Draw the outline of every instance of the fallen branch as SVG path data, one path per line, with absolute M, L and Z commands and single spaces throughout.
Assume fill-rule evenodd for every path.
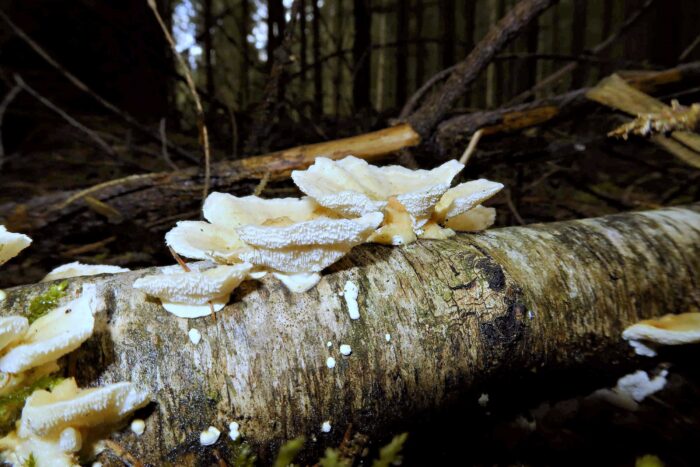
M 21 87 L 18 85 L 16 85 L 8 92 L 0 103 L 0 170 L 2 167 L 4 162 L 5 152 L 2 135 L 2 126 L 4 118 L 5 113 L 8 107 L 15 98 L 21 91 Z
M 441 121 L 457 100 L 465 94 L 469 87 L 500 51 L 524 28 L 535 18 L 553 4 L 555 0 L 521 0 L 506 16 L 502 18 L 476 46 L 464 61 L 460 62 L 454 69 L 445 83 L 435 92 L 430 95 L 415 112 L 411 113 L 406 119 L 416 131 L 424 138 L 429 137 L 436 125 Z
M 291 295 L 271 276 L 258 283 L 245 282 L 215 322 L 207 319 L 183 321 L 166 313 L 159 304 L 131 287 L 134 280 L 149 271 L 68 280 L 70 297 L 85 283 L 95 283 L 110 306 L 97 312 L 98 332 L 74 354 L 83 381 L 134 381 L 149 387 L 156 404 L 146 418 L 146 432 L 138 439 L 125 429 L 113 439 L 145 465 L 211 465 L 214 448 L 225 458 L 233 458 L 225 427 L 237 420 L 247 443 L 254 447 L 264 463 L 269 463 L 280 443 L 300 435 L 319 437 L 315 450 L 340 443 L 346 427 L 352 424 L 354 431 L 374 438 L 391 430 L 416 428 L 401 425 L 426 415 L 450 411 L 456 402 L 474 401 L 489 385 L 526 375 L 538 379 L 562 370 L 600 376 L 631 360 L 633 353 L 621 336 L 623 328 L 642 319 L 700 307 L 697 279 L 700 274 L 700 204 L 691 206 L 526 227 L 495 229 L 484 234 L 461 235 L 446 241 L 420 241 L 409 248 L 361 246 L 326 273 L 314 291 Z M 37 284 L 7 290 L 7 299 L 0 303 L 0 314 L 23 313 L 31 299 L 45 291 L 50 284 Z M 337 295 L 348 279 L 359 286 L 360 320 L 350 320 L 344 300 Z M 210 448 L 199 446 L 199 432 L 212 425 L 223 431 L 219 442 Z M 187 328 L 197 327 L 203 340 L 195 346 L 188 341 Z M 343 358 L 337 350 L 340 343 L 351 345 L 353 354 Z M 322 422 L 330 421 L 331 433 L 320 433 Z M 330 355 L 339 362 L 332 370 L 325 365 Z

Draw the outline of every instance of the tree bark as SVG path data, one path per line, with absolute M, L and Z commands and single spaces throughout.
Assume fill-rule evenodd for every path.
M 396 23 L 396 39 L 398 44 L 396 48 L 396 67 L 394 77 L 395 87 L 395 97 L 394 101 L 396 107 L 403 105 L 407 97 L 408 52 L 408 44 L 406 40 L 408 36 L 409 21 L 407 7 L 401 2 L 397 2 L 396 7 L 396 12 L 397 16 Z
M 167 314 L 157 303 L 131 287 L 133 280 L 153 270 L 103 277 L 70 279 L 69 295 L 74 295 L 83 283 L 96 283 L 108 305 L 97 313 L 97 333 L 70 357 L 82 385 L 128 380 L 149 386 L 156 406 L 145 415 L 147 431 L 139 439 L 123 431 L 114 437 L 141 462 L 157 465 L 210 465 L 214 447 L 227 459 L 231 445 L 225 441 L 228 422 L 238 421 L 247 441 L 268 461 L 282 441 L 304 434 L 319 438 L 307 455 L 339 443 L 347 426 L 372 437 L 391 429 L 412 429 L 401 422 L 451 408 L 464 397 L 496 380 L 536 372 L 541 379 L 551 371 L 575 370 L 601 374 L 634 356 L 620 332 L 639 319 L 700 308 L 700 203 L 690 206 L 610 216 L 602 218 L 492 230 L 481 234 L 462 234 L 445 241 L 420 241 L 407 247 L 361 246 L 326 272 L 320 284 L 308 293 L 291 294 L 271 277 L 243 284 L 216 319 L 181 320 Z M 47 289 L 47 283 L 6 290 L 8 298 L 0 304 L 1 315 L 23 313 L 31 299 Z M 360 320 L 350 321 L 344 300 L 338 294 L 349 279 L 359 286 Z M 199 432 L 212 424 L 224 431 L 218 444 L 207 449 L 199 446 Z M 195 326 L 204 337 L 196 347 L 188 341 L 187 329 Z M 352 355 L 343 357 L 336 351 L 340 343 L 352 345 Z M 329 434 L 320 433 L 320 425 L 328 419 L 334 427 Z M 333 370 L 325 365 L 330 355 L 339 362 Z
M 314 100 L 313 105 L 315 118 L 320 118 L 323 114 L 324 109 L 323 100 L 323 68 L 321 60 L 321 36 L 320 32 L 321 12 L 318 4 L 318 0 L 312 0 L 312 6 L 313 15 L 312 24 L 313 46 L 314 76 Z

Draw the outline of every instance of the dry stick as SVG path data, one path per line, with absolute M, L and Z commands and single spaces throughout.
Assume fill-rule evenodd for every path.
M 16 34 L 23 40 L 40 56 L 48 63 L 70 81 L 76 87 L 90 96 L 107 109 L 120 117 L 134 127 L 160 141 L 159 135 L 140 123 L 133 117 L 120 109 L 99 95 L 90 88 L 56 61 L 37 43 L 30 37 L 18 26 L 0 9 L 0 19 L 4 20 Z M 187 159 L 197 162 L 197 158 L 187 151 L 172 143 L 167 143 L 171 149 Z
M 14 76 L 16 84 L 48 108 L 56 113 L 71 125 L 83 132 L 91 139 L 102 149 L 114 158 L 118 158 L 118 155 L 111 146 L 110 146 L 96 133 L 79 122 L 36 91 L 23 80 L 20 75 L 16 74 Z
M 459 162 L 465 166 L 472 155 L 476 150 L 477 145 L 483 133 L 483 129 L 479 129 L 473 134 L 467 147 L 462 156 L 460 157 Z
M 437 83 L 445 79 L 457 68 L 458 64 L 452 66 L 441 71 L 434 75 L 425 83 L 411 96 L 402 109 L 398 118 L 400 120 L 404 119 L 411 114 L 416 106 L 422 99 L 427 92 Z
M 147 0 L 147 4 L 151 9 L 162 30 L 165 37 L 184 72 L 187 85 L 193 98 L 198 119 L 198 125 L 202 147 L 204 155 L 204 168 L 205 176 L 203 189 L 202 202 L 206 199 L 209 191 L 210 181 L 210 150 L 208 132 L 205 120 L 205 116 L 202 104 L 192 77 L 191 71 L 182 56 L 177 50 L 177 48 L 168 28 L 159 13 L 155 0 Z
M 414 129 L 424 138 L 428 138 L 436 126 L 458 99 L 462 97 L 479 75 L 491 62 L 496 55 L 524 28 L 534 19 L 555 2 L 555 0 L 521 0 L 503 17 L 475 47 L 465 60 L 457 64 L 447 80 L 437 91 L 428 96 L 421 106 L 406 119 Z
M 234 159 L 238 159 L 238 127 L 234 110 L 230 107 L 227 107 L 231 124 L 232 138 L 232 155 Z
M 22 87 L 16 84 L 6 95 L 0 104 L 0 169 L 3 166 L 5 153 L 4 148 L 2 141 L 2 126 L 5 112 L 7 108 L 10 104 L 21 91 Z
M 127 184 L 136 181 L 140 181 L 146 179 L 163 177 L 164 173 L 152 173 L 148 174 L 138 174 L 112 180 L 95 185 L 80 191 L 67 199 L 57 206 L 56 210 L 63 210 L 71 204 L 85 196 L 109 187 L 123 184 Z
M 621 26 L 616 31 L 590 50 L 589 55 L 596 55 L 602 52 L 611 46 L 633 26 L 637 22 L 656 0 L 647 0 L 644 4 L 625 20 Z M 506 106 L 520 103 L 532 96 L 537 92 L 554 83 L 573 71 L 578 68 L 580 61 L 573 61 L 558 70 L 544 78 L 536 84 L 530 89 L 520 94 L 509 101 Z
M 695 39 L 681 54 L 678 59 L 678 62 L 681 62 L 690 55 L 697 46 L 700 45 L 700 33 Z
M 104 444 L 123 462 L 128 466 L 137 467 L 143 467 L 143 463 L 138 460 L 130 453 L 118 443 L 112 440 L 106 439 L 108 440 L 104 440 Z
M 170 168 L 174 170 L 178 170 L 178 166 L 171 160 L 168 150 L 166 128 L 166 120 L 164 116 L 160 121 L 159 128 L 160 135 L 162 144 L 162 154 L 164 159 Z

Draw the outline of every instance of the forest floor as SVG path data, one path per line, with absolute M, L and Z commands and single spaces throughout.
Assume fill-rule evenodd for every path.
M 649 370 L 661 361 L 669 368 L 668 387 L 643 402 L 634 413 L 588 397 L 597 388 L 614 386 L 617 378 L 650 363 L 640 359 L 620 366 L 620 373 L 603 378 L 584 375 L 510 376 L 498 385 L 482 389 L 491 399 L 484 408 L 476 402 L 482 391 L 467 396 L 454 410 L 412 423 L 417 429 L 409 434 L 404 465 L 633 465 L 638 455 L 655 454 L 668 465 L 697 465 L 697 434 L 700 430 L 700 370 L 697 365 L 700 349 L 685 348 L 664 352 Z M 700 201 L 700 173 L 642 139 L 612 140 L 604 135 L 623 120 L 601 110 L 575 119 L 496 138 L 484 138 L 462 176 L 469 179 L 483 177 L 504 183 L 507 188 L 489 204 L 498 208 L 497 226 L 502 226 L 558 221 Z M 75 128 L 56 118 L 22 135 L 21 153 L 9 154 L 0 173 L 0 203 L 20 202 L 59 191 L 74 190 L 131 174 L 169 170 L 159 146 L 134 136 L 125 126 L 104 117 L 80 116 L 96 132 L 115 146 L 117 157 L 107 157 Z M 50 268 L 72 261 L 109 264 L 135 268 L 172 263 L 164 244 L 132 237 L 116 223 L 108 228 L 115 232 L 107 239 L 75 238 L 71 244 L 57 245 L 50 256 L 25 254 L 8 263 L 0 277 L 0 287 L 38 281 Z M 290 183 L 271 184 L 262 196 L 298 196 Z M 181 219 L 166 220 L 155 229 L 154 239 L 159 237 L 178 220 L 197 217 L 198 213 L 184 213 Z M 430 167 L 446 159 L 425 152 L 416 154 L 419 165 Z M 196 139 L 169 134 L 170 138 L 197 153 Z M 226 154 L 214 152 L 214 160 L 223 160 Z M 187 163 L 174 159 L 181 168 Z

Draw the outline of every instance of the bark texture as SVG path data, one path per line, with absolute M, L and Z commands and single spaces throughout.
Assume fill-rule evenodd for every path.
M 290 294 L 273 279 L 244 283 L 215 321 L 209 318 L 186 321 L 170 316 L 156 303 L 130 287 L 134 280 L 148 271 L 71 280 L 71 293 L 87 282 L 98 283 L 106 298 L 106 307 L 98 314 L 98 332 L 69 358 L 82 385 L 129 380 L 149 386 L 156 402 L 146 420 L 147 430 L 140 439 L 127 432 L 116 435 L 121 445 L 143 462 L 159 465 L 209 465 L 215 447 L 225 457 L 229 454 L 225 428 L 230 421 L 238 421 L 246 438 L 266 460 L 282 441 L 303 434 L 316 437 L 315 447 L 339 442 L 348 424 L 371 437 L 414 416 L 449 407 L 471 389 L 503 374 L 587 367 L 602 371 L 618 359 L 629 359 L 633 354 L 619 335 L 626 326 L 644 317 L 700 309 L 700 205 L 576 221 L 493 230 L 481 234 L 461 235 L 446 241 L 423 241 L 401 248 L 368 245 L 358 248 L 327 271 L 319 285 L 308 293 Z M 2 314 L 22 313 L 31 299 L 49 286 L 43 283 L 10 289 L 0 308 Z M 344 299 L 338 295 L 348 279 L 359 285 L 360 320 L 350 321 Z M 224 431 L 217 446 L 205 448 L 199 445 L 199 432 L 211 424 Z M 204 339 L 194 347 L 186 333 L 191 326 L 200 330 Z M 340 343 L 352 345 L 352 355 L 343 358 L 337 350 Z M 320 433 L 320 425 L 328 419 L 334 427 L 329 434 Z M 338 360 L 334 370 L 325 366 L 328 355 Z

